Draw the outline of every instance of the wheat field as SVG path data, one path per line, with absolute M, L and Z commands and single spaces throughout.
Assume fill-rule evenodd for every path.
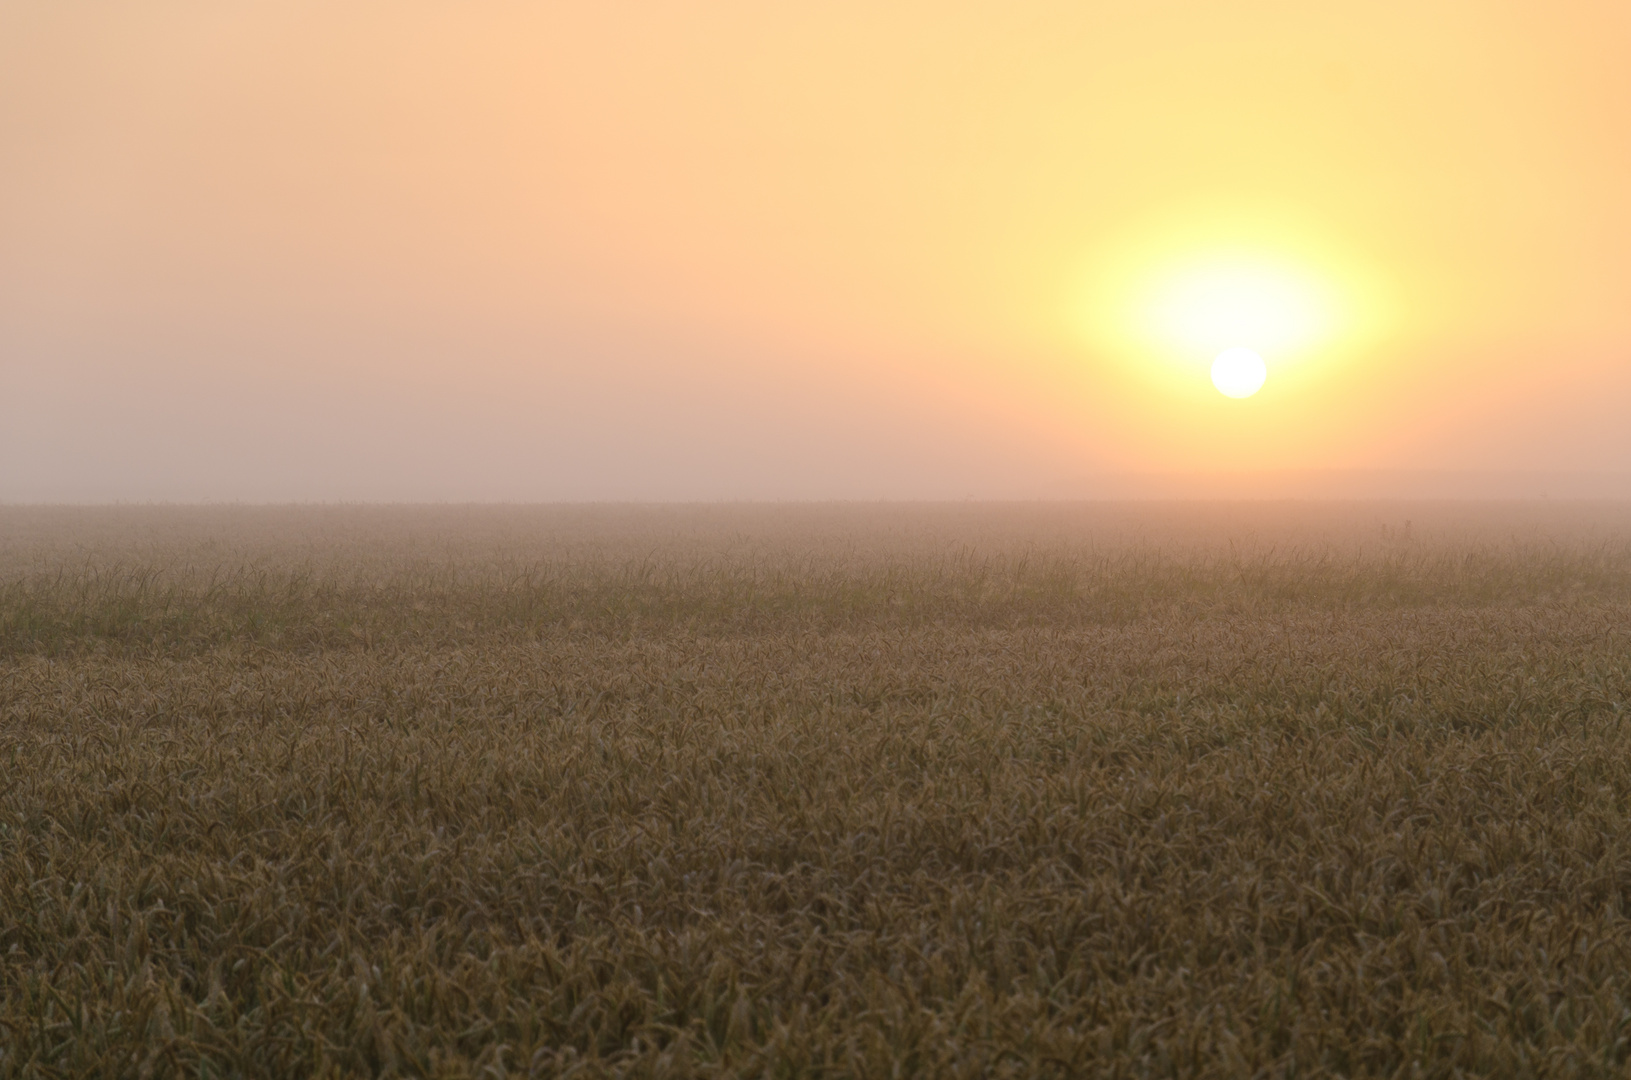
M 0 507 L 0 1076 L 873 1077 L 1622 1076 L 1631 1054 L 1631 505 L 1535 504 L 550 507 Z

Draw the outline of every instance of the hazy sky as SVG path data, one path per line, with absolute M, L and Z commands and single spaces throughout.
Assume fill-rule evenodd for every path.
M 1627 472 L 1631 456 L 1631 3 L 1445 0 L 949 2 L 438 3 L 0 0 L 0 500 L 937 497 L 1071 495 L 1110 474 L 1311 468 Z M 1214 352 L 1231 344 L 1259 350 L 1269 377 L 1252 398 L 1223 397 L 1207 375 Z

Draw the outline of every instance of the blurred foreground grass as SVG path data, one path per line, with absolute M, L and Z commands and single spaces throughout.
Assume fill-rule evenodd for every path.
M 1455 506 L 0 509 L 0 1075 L 872 1076 L 1623 1075 L 1631 1058 L 1631 731 L 1631 507 Z

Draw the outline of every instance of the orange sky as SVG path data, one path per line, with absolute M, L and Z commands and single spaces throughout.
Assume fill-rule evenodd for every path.
M 1325 2 L 825 3 L 91 3 L 0 0 L 0 500 L 1071 496 L 1112 475 L 1304 469 L 1631 473 L 1631 5 L 1620 3 Z M 1272 265 L 1331 301 L 1329 325 L 1294 348 L 1264 349 L 1269 379 L 1253 398 L 1226 399 L 1207 380 L 1211 344 L 1159 344 L 1138 320 L 1198 265 Z

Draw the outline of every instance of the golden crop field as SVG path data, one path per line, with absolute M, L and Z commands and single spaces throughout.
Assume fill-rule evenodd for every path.
M 551 1076 L 874 1077 L 1620 1076 L 1631 1055 L 1631 505 L 1523 504 L 285 508 L 0 508 L 0 1075 L 11 1077 Z

